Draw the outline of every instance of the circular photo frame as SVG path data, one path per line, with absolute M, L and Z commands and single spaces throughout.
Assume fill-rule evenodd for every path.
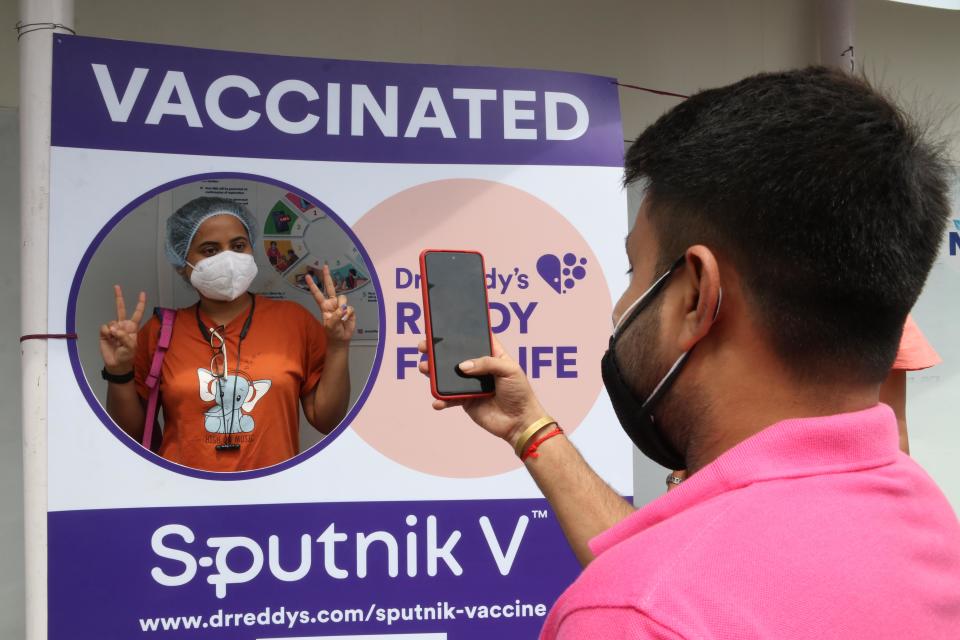
M 148 461 L 176 473 L 197 478 L 226 481 L 250 479 L 274 474 L 298 465 L 322 451 L 349 427 L 365 403 L 377 378 L 384 353 L 385 310 L 380 280 L 365 248 L 349 226 L 320 200 L 302 189 L 270 177 L 246 173 L 225 172 L 191 175 L 160 185 L 136 198 L 109 219 L 84 252 L 72 280 L 66 314 L 66 331 L 90 333 L 86 315 L 78 322 L 85 280 L 97 255 L 112 232 L 131 214 L 155 198 L 167 198 L 190 185 L 247 182 L 269 186 L 280 196 L 269 196 L 272 204 L 264 217 L 260 211 L 252 212 L 262 221 L 252 250 L 266 278 L 280 278 L 265 295 L 271 297 L 304 295 L 296 276 L 311 277 L 325 264 L 341 278 L 337 288 L 338 294 L 352 295 L 350 304 L 359 299 L 369 311 L 376 310 L 376 321 L 372 322 L 368 314 L 354 335 L 351 350 L 359 339 L 370 354 L 367 378 L 340 423 L 318 442 L 308 446 L 292 457 L 271 466 L 241 471 L 210 471 L 186 466 L 166 459 L 144 447 L 120 428 L 108 414 L 85 373 L 84 360 L 90 369 L 89 354 L 84 358 L 76 341 L 68 342 L 69 356 L 76 381 L 90 407 L 107 429 L 125 446 Z M 282 271 L 271 261 L 270 242 L 290 244 L 296 259 L 288 262 Z M 231 190 L 210 188 L 196 194 L 231 198 Z M 339 246 L 331 248 L 330 237 L 342 234 Z M 142 253 L 133 252 L 128 259 L 142 258 Z

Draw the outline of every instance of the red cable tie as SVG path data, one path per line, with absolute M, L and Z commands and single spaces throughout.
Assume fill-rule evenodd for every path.
M 28 334 L 20 336 L 19 341 L 22 343 L 27 340 L 66 339 L 74 340 L 78 338 L 77 333 L 65 333 L 61 334 Z
M 690 96 L 682 94 L 666 91 L 649 88 L 617 81 L 613 81 L 614 84 L 618 86 L 647 92 L 660 95 L 675 97 L 686 99 L 690 97 Z
M 545 435 L 533 442 L 527 449 L 521 457 L 521 461 L 525 461 L 528 457 L 533 458 L 539 457 L 537 451 L 540 445 L 551 438 L 555 436 L 563 434 L 564 432 L 561 427 L 557 426 L 557 427 Z

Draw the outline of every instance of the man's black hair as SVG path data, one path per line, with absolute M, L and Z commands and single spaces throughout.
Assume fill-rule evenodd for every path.
M 928 142 L 906 114 L 862 79 L 820 66 L 800 70 L 756 75 L 725 87 L 702 91 L 672 109 L 642 133 L 626 153 L 625 184 L 645 181 L 651 222 L 658 237 L 661 266 L 668 265 L 689 246 L 702 243 L 733 262 L 757 316 L 778 355 L 802 379 L 878 382 L 885 378 L 895 358 L 905 319 L 920 293 L 938 251 L 949 211 L 947 180 L 949 168 L 940 147 Z

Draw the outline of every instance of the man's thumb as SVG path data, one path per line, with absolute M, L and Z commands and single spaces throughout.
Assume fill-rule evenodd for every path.
M 469 360 L 462 362 L 458 365 L 459 370 L 466 375 L 493 375 L 497 377 L 508 377 L 516 373 L 519 369 L 517 363 L 507 358 L 496 358 L 488 356 Z

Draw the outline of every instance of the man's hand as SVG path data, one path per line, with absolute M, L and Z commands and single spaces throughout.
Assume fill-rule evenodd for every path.
M 594 558 L 587 541 L 634 512 L 632 507 L 612 490 L 587 464 L 570 442 L 564 436 L 548 439 L 538 450 L 539 458 L 528 457 L 525 464 L 534 480 L 554 509 L 561 527 L 579 561 L 585 565 Z M 433 400 L 433 408 L 439 410 L 461 405 L 472 420 L 489 432 L 507 441 L 515 449 L 519 437 L 526 428 L 546 414 L 518 363 L 509 357 L 494 337 L 492 357 L 477 358 L 461 363 L 460 370 L 469 375 L 493 375 L 496 387 L 494 396 L 465 400 L 449 401 Z M 419 371 L 429 375 L 428 362 L 420 362 Z M 421 353 L 427 352 L 424 340 L 417 347 Z
M 667 490 L 668 492 L 676 488 L 686 479 L 687 475 L 686 470 L 673 470 L 667 477 L 666 482 Z
M 454 406 L 462 406 L 471 419 L 492 434 L 499 437 L 516 447 L 516 440 L 530 424 L 547 415 L 532 389 L 526 376 L 518 363 L 508 356 L 496 338 L 492 338 L 493 355 L 468 360 L 460 364 L 460 370 L 466 375 L 493 375 L 495 383 L 495 394 L 491 397 L 451 401 L 434 400 L 433 409 L 441 410 Z M 419 364 L 420 372 L 429 375 L 429 364 L 425 361 Z M 417 350 L 424 354 L 427 349 L 426 341 L 420 341 Z
M 324 328 L 326 332 L 328 343 L 338 346 L 348 345 L 353 335 L 356 325 L 356 318 L 353 307 L 347 304 L 347 297 L 343 295 L 337 295 L 328 265 L 324 265 L 322 272 L 325 293 L 320 290 L 312 276 L 308 273 L 305 280 L 322 314 Z

